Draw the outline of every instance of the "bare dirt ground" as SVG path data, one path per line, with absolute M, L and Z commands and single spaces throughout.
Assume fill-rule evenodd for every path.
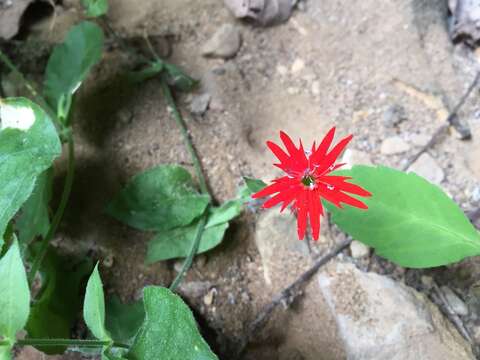
M 277 139 L 280 129 L 307 143 L 320 139 L 331 126 L 336 126 L 340 135 L 354 134 L 352 149 L 363 152 L 374 163 L 401 168 L 444 121 L 444 104 L 452 107 L 472 81 L 478 69 L 477 58 L 471 50 L 451 44 L 447 31 L 447 4 L 440 0 L 366 0 L 304 1 L 286 24 L 269 28 L 256 27 L 235 20 L 220 0 L 181 0 L 145 1 L 111 0 L 109 16 L 111 24 L 122 36 L 131 37 L 147 33 L 153 37 L 164 38 L 171 48 L 169 60 L 203 81 L 196 94 L 179 94 L 178 98 L 216 199 L 221 202 L 234 196 L 243 176 L 252 176 L 269 180 L 274 174 L 271 165 L 273 158 L 264 145 L 266 140 Z M 132 175 L 157 164 L 178 163 L 191 168 L 191 162 L 156 81 L 152 80 L 133 88 L 123 85 L 117 74 L 132 60 L 113 44 L 81 94 L 75 123 L 79 158 L 73 196 L 57 244 L 74 252 L 102 258 L 108 292 L 118 294 L 125 302 L 139 298 L 141 287 L 152 284 L 168 285 L 176 273 L 177 261 L 145 266 L 144 261 L 148 234 L 138 232 L 121 225 L 103 213 L 104 206 Z M 309 265 L 311 259 L 293 235 L 283 244 L 271 244 L 272 252 L 267 255 L 255 237 L 258 222 L 267 215 L 248 212 L 236 221 L 220 248 L 197 258 L 181 289 L 183 296 L 193 308 L 208 340 L 221 358 L 227 359 L 245 334 L 246 326 L 265 303 Z M 279 310 L 248 349 L 244 359 L 340 359 L 346 357 L 339 343 L 335 323 L 316 287 L 308 285 L 304 296 L 287 311 Z M 460 112 L 460 119 L 472 127 L 473 139 L 461 142 L 453 130 L 428 153 L 444 173 L 440 185 L 467 211 L 479 206 L 480 168 L 480 116 L 478 112 L 476 90 Z M 201 47 L 221 25 L 227 23 L 240 27 L 242 45 L 235 57 L 229 60 L 207 59 L 201 56 Z M 449 268 L 427 272 L 443 284 L 451 284 L 466 297 L 471 296 L 480 268 L 479 260 L 473 259 Z M 80 15 L 77 1 L 65 1 L 50 31 L 51 22 L 34 35 L 53 40 Z M 372 258 L 365 261 L 371 269 L 417 285 L 421 273 L 401 270 Z M 209 110 L 202 117 L 192 116 L 188 111 L 192 98 L 203 92 L 209 92 L 212 97 Z M 408 145 L 405 152 L 395 154 L 382 153 L 382 141 L 397 135 Z M 404 120 L 395 126 L 388 125 L 388 111 L 393 107 L 403 107 Z M 325 251 L 334 241 L 327 233 L 315 247 L 318 253 Z M 468 320 L 474 330 L 477 325 L 477 315 Z M 434 171 L 425 164 L 426 172 Z

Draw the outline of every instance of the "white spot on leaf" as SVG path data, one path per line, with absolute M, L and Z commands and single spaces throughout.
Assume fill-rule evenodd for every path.
M 8 128 L 12 128 L 21 130 L 26 131 L 34 124 L 35 120 L 35 116 L 33 111 L 31 108 L 25 107 L 14 106 L 6 104 L 0 104 L 0 130 Z

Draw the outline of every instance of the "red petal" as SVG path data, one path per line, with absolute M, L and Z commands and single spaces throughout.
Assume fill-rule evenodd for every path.
M 369 207 L 361 201 L 342 192 L 338 190 L 329 190 L 326 186 L 321 188 L 321 196 L 341 209 L 342 207 L 341 203 L 343 203 L 359 208 L 363 209 L 367 209 Z
M 276 144 L 270 141 L 267 141 L 267 145 L 269 148 L 275 155 L 280 161 L 280 162 L 284 164 L 288 164 L 292 161 L 291 160 L 287 154 Z
M 319 178 L 320 181 L 327 183 L 335 187 L 340 191 L 346 192 L 365 197 L 371 196 L 372 194 L 358 185 L 347 182 L 345 181 L 352 178 L 351 177 L 337 176 L 324 176 Z
M 260 198 L 271 195 L 275 193 L 287 190 L 293 185 L 297 183 L 298 182 L 294 180 L 296 179 L 291 179 L 287 177 L 283 177 L 281 178 L 275 179 L 273 184 L 269 185 L 263 189 L 256 193 L 251 196 L 253 199 Z
M 295 198 L 297 193 L 302 190 L 296 189 L 291 189 L 289 190 L 285 190 L 274 196 L 265 202 L 263 205 L 264 208 L 270 208 L 278 204 L 283 201 L 287 201 L 287 205 Z M 285 206 L 285 204 L 282 208 L 282 210 Z
M 291 157 L 296 157 L 298 153 L 299 149 L 295 146 L 292 140 L 285 132 L 281 131 L 280 132 L 280 137 L 287 150 Z
M 309 191 L 308 196 L 309 217 L 310 221 L 310 225 L 312 229 L 312 235 L 314 240 L 318 240 L 320 229 L 320 218 L 323 212 L 323 210 L 320 202 L 319 195 L 316 191 Z
M 322 160 L 325 156 L 333 140 L 335 132 L 335 127 L 332 127 L 327 134 L 323 139 L 316 151 L 311 154 L 310 160 L 312 164 L 316 164 Z
M 301 191 L 299 199 L 297 199 L 297 204 L 296 208 L 298 209 L 297 216 L 297 230 L 298 236 L 300 240 L 303 240 L 305 234 L 307 222 L 307 210 L 306 201 L 305 197 L 306 197 L 305 191 Z
M 350 135 L 340 141 L 326 156 L 318 170 L 319 173 L 322 173 L 328 169 L 336 160 L 351 140 L 353 137 L 353 135 Z M 333 169 L 329 170 L 332 171 Z

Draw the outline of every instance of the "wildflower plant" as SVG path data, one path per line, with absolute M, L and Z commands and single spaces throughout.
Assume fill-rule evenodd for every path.
M 194 163 L 195 181 L 188 170 L 174 164 L 164 164 L 148 169 L 133 177 L 105 208 L 110 216 L 134 228 L 153 233 L 148 245 L 146 264 L 177 258 L 185 259 L 181 270 L 169 287 L 152 286 L 144 288 L 143 299 L 133 304 L 123 304 L 115 298 L 105 299 L 100 267 L 88 259 L 73 263 L 59 254 L 50 244 L 61 222 L 72 189 L 75 172 L 75 148 L 72 124 L 76 93 L 92 70 L 102 59 L 104 33 L 96 21 L 108 11 L 107 0 L 82 0 L 88 21 L 83 21 L 70 29 L 64 42 L 55 46 L 46 67 L 42 91 L 25 79 L 11 61 L 0 50 L 0 61 L 21 78 L 31 98 L 0 98 L 0 360 L 11 359 L 13 346 L 31 345 L 49 354 L 57 354 L 72 348 L 110 360 L 177 359 L 208 360 L 217 358 L 200 334 L 192 312 L 175 291 L 191 265 L 195 255 L 212 249 L 221 243 L 231 221 L 241 213 L 244 204 L 252 199 L 264 199 L 263 208 L 268 209 L 281 204 L 281 211 L 289 207 L 297 218 L 298 237 L 302 240 L 310 227 L 314 240 L 319 238 L 321 216 L 330 211 L 334 223 L 353 237 L 374 248 L 378 254 L 400 265 L 417 268 L 439 266 L 480 254 L 480 236 L 458 206 L 438 187 L 412 173 L 405 173 L 385 167 L 356 166 L 346 171 L 336 161 L 353 137 L 347 136 L 334 145 L 335 127 L 318 143 L 305 150 L 301 142 L 297 146 L 284 131 L 279 134 L 285 150 L 271 141 L 266 144 L 279 160 L 277 165 L 285 174 L 268 185 L 257 179 L 245 178 L 245 184 L 234 198 L 221 204 L 214 204 L 188 132 L 171 90 L 188 91 L 198 83 L 175 66 L 161 59 L 152 50 L 152 59 L 143 59 L 144 69 L 126 75 L 133 85 L 151 79 L 157 80 Z M 66 152 L 67 171 L 58 206 L 52 210 L 54 162 Z M 79 312 L 89 331 L 89 339 L 70 339 L 70 332 L 77 322 Z M 27 336 L 19 340 L 18 333 L 23 330 Z M 31 291 L 34 283 L 38 291 Z

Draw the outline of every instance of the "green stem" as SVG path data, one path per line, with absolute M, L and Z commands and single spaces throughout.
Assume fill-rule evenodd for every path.
M 209 194 L 208 188 L 205 176 L 204 176 L 199 158 L 194 148 L 189 134 L 183 118 L 178 109 L 173 98 L 172 93 L 165 79 L 161 79 L 161 84 L 163 92 L 169 106 L 172 110 L 173 115 L 175 120 L 181 131 L 188 151 L 192 160 L 199 183 L 201 192 L 205 194 Z
M 48 249 L 48 245 L 56 232 L 61 221 L 72 189 L 75 170 L 75 156 L 74 141 L 71 133 L 68 133 L 67 137 L 68 153 L 68 164 L 66 178 L 64 186 L 59 205 L 53 219 L 47 234 L 42 240 L 39 251 L 34 259 L 32 267 L 28 277 L 30 286 L 32 284 L 36 274 L 39 269 Z
M 23 346 L 29 345 L 32 346 L 41 346 L 45 347 L 64 346 L 70 347 L 75 346 L 93 348 L 101 347 L 106 346 L 111 346 L 119 348 L 129 348 L 129 345 L 114 342 L 110 341 L 94 340 L 88 340 L 66 339 L 28 339 L 18 340 L 17 339 L 16 344 Z
M 162 90 L 169 106 L 172 110 L 173 116 L 177 124 L 180 129 L 188 151 L 193 162 L 197 178 L 199 182 L 201 192 L 205 194 L 209 194 L 206 178 L 203 173 L 200 160 L 195 150 L 183 118 L 179 111 L 173 98 L 172 93 L 166 81 L 162 77 L 161 84 Z M 198 251 L 202 235 L 206 224 L 207 218 L 208 208 L 201 218 L 197 228 L 194 240 L 187 258 L 186 258 L 180 271 L 170 286 L 170 291 L 175 291 L 175 290 L 183 279 L 186 273 L 191 267 L 194 257 Z
M 199 246 L 201 238 L 205 228 L 207 217 L 206 215 L 203 215 L 200 220 L 199 224 L 197 226 L 195 237 L 191 248 L 187 258 L 184 262 L 180 271 L 170 286 L 170 291 L 175 291 L 178 286 L 183 279 L 187 272 L 191 266 L 195 255 L 198 251 Z
M 49 114 L 54 121 L 59 122 L 54 112 L 43 97 L 39 93 L 31 82 L 28 81 L 22 73 L 4 53 L 0 49 L 0 61 L 4 63 L 7 67 L 19 77 L 21 81 L 37 103 Z
M 8 341 L 6 340 L 0 340 L 0 346 L 9 346 L 12 344 Z

